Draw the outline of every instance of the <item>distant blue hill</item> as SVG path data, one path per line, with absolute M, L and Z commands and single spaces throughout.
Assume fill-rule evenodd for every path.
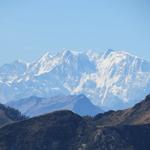
M 70 110 L 83 116 L 87 115 L 91 115 L 92 116 L 97 114 L 98 113 L 103 112 L 103 110 L 91 103 L 91 102 L 85 95 L 81 94 L 79 95 L 60 96 L 57 96 L 49 98 L 45 98 L 33 96 L 26 98 L 14 101 L 7 103 L 7 105 L 17 109 L 21 111 L 24 115 L 31 117 L 45 114 L 53 111 L 60 110 Z

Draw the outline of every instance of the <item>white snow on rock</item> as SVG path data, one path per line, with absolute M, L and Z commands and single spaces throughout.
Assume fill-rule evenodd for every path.
M 104 107 L 108 109 L 119 109 L 129 107 L 136 103 L 150 93 L 150 62 L 149 62 L 138 57 L 123 51 L 115 51 L 111 49 L 102 54 L 98 54 L 92 51 L 84 52 L 80 52 L 65 50 L 53 56 L 49 53 L 47 53 L 37 60 L 31 63 L 25 63 L 21 61 L 16 61 L 10 64 L 6 64 L 0 67 L 0 103 L 6 103 L 12 100 L 28 97 L 33 95 L 43 97 L 50 97 L 60 95 L 79 94 L 83 93 L 96 105 Z

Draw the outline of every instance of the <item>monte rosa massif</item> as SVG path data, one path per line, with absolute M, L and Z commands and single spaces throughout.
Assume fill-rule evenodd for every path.
M 119 51 L 109 50 L 101 54 L 96 53 L 92 51 L 85 52 L 81 52 L 65 50 L 52 56 L 49 52 L 40 58 L 30 63 L 26 63 L 22 61 L 15 61 L 12 63 L 4 65 L 0 67 L 0 103 L 8 103 L 14 100 L 21 99 L 32 96 L 43 97 L 47 98 L 49 97 L 71 95 L 75 95 L 84 94 L 90 99 L 92 103 L 104 109 L 119 109 L 126 108 L 132 106 L 143 98 L 150 93 L 150 62 L 128 53 L 123 51 Z

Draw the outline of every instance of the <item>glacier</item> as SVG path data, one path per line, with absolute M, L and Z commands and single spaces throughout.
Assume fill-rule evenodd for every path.
M 45 97 L 49 97 L 67 95 L 84 94 L 90 99 L 92 103 L 100 107 L 107 109 L 120 109 L 130 107 L 142 99 L 148 94 L 150 93 L 150 62 L 136 56 L 128 53 L 124 51 L 117 51 L 109 49 L 106 52 L 99 54 L 93 51 L 83 52 L 72 51 L 68 50 L 64 50 L 54 55 L 52 55 L 48 52 L 38 59 L 30 63 L 27 63 L 23 61 L 15 61 L 9 64 L 6 64 L 0 67 L 0 103 L 7 103 L 15 100 L 33 96 Z

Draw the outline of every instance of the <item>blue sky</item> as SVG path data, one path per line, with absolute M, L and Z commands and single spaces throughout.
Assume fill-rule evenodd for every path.
M 64 48 L 68 49 L 85 51 L 91 49 L 100 52 L 104 51 L 108 49 L 124 50 L 144 58 L 150 60 L 150 0 L 77 0 L 12 0 L 14 1 L 6 0 L 0 0 L 0 65 L 7 62 L 10 62 L 19 58 L 25 60 L 30 61 L 39 57 L 47 51 L 54 53 L 63 49 Z

